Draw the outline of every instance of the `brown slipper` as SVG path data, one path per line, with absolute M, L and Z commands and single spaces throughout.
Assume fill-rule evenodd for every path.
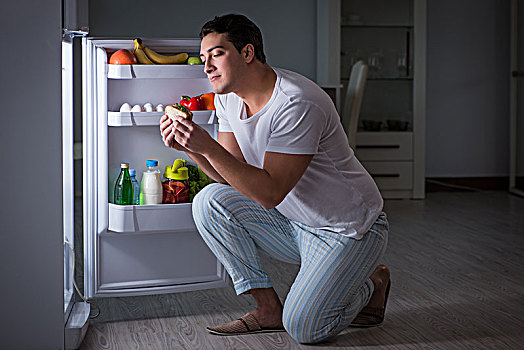
M 383 323 L 384 319 L 387 302 L 391 284 L 391 281 L 388 281 L 385 294 L 385 301 L 383 307 L 371 307 L 365 306 L 355 318 L 350 325 L 352 327 L 371 327 L 378 326 Z
M 282 332 L 286 330 L 283 328 L 264 328 L 260 326 L 258 322 L 252 314 L 248 313 L 239 319 L 214 327 L 207 327 L 207 329 L 210 333 L 218 335 L 236 335 L 249 334 L 271 332 Z

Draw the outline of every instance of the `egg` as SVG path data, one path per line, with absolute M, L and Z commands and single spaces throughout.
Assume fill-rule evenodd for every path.
M 141 106 L 137 104 L 133 106 L 131 110 L 131 112 L 142 112 L 143 110 L 142 106 Z
M 158 104 L 156 107 L 156 111 L 159 112 L 163 112 L 164 110 L 164 105 L 162 104 Z
M 126 102 L 122 104 L 119 111 L 122 112 L 131 112 L 131 108 L 130 104 Z
M 144 106 L 143 107 L 145 112 L 152 112 L 153 110 L 153 106 L 152 104 L 148 102 L 149 103 L 144 104 Z

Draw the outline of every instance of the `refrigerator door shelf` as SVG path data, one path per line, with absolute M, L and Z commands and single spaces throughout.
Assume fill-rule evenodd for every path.
M 205 74 L 203 65 L 122 65 L 108 64 L 107 75 L 108 79 L 171 79 L 175 78 L 180 79 L 207 79 L 207 75 Z
M 108 126 L 158 126 L 161 116 L 165 113 L 161 112 L 114 112 L 108 111 Z M 193 111 L 193 121 L 196 123 L 201 125 L 206 124 L 215 124 L 218 122 L 214 111 Z
M 109 203 L 109 207 L 108 230 L 114 232 L 132 232 L 155 231 L 171 231 L 196 230 L 192 215 L 192 203 L 148 205 L 117 205 Z

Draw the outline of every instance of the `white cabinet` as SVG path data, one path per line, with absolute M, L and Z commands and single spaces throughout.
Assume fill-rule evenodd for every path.
M 359 129 L 357 134 L 355 151 L 359 159 L 375 179 L 384 198 L 424 198 L 425 172 L 424 154 L 425 150 L 426 20 L 426 0 L 318 0 L 318 25 L 317 82 L 323 86 L 343 85 L 340 97 L 343 101 L 351 67 L 357 60 L 363 60 L 368 66 L 369 72 L 359 118 Z
M 136 170 L 138 182 L 145 168 L 145 159 L 158 159 L 161 172 L 177 158 L 189 159 L 185 154 L 164 146 L 159 130 L 159 120 L 163 112 L 118 112 L 123 102 L 142 105 L 147 102 L 164 105 L 177 103 L 182 95 L 196 95 L 213 91 L 201 66 L 175 65 L 144 66 L 140 65 L 107 65 L 107 51 L 133 48 L 133 41 L 128 39 L 102 39 L 86 38 L 83 42 L 84 96 L 83 130 L 84 210 L 84 274 L 85 293 L 88 298 L 95 297 L 154 294 L 185 291 L 226 286 L 226 271 L 199 235 L 192 217 L 192 203 L 151 205 L 116 205 L 112 203 L 113 187 L 120 170 L 120 162 L 127 162 Z M 143 41 L 160 52 L 188 52 L 193 55 L 198 54 L 200 41 L 196 39 L 161 39 Z M 214 111 L 200 111 L 194 113 L 194 120 L 213 136 L 217 137 L 217 125 Z

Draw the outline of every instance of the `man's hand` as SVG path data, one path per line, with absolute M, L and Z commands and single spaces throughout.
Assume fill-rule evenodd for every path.
M 172 128 L 171 132 L 174 136 L 173 139 L 175 143 L 182 147 L 187 151 L 205 156 L 211 152 L 215 148 L 220 145 L 210 136 L 208 132 L 195 123 L 180 116 L 175 116 L 176 120 L 172 122 Z
M 163 115 L 160 120 L 160 132 L 162 136 L 162 140 L 167 147 L 175 149 L 175 150 L 187 152 L 187 149 L 182 146 L 174 139 L 174 135 L 173 130 L 174 129 L 173 122 L 167 115 Z

